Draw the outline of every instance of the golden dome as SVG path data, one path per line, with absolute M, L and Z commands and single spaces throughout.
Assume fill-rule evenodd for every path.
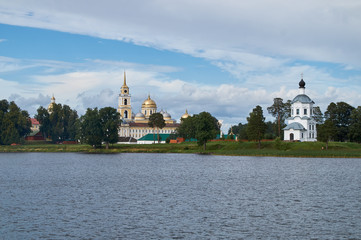
M 184 119 L 189 117 L 189 115 L 187 111 L 186 109 L 185 115 L 184 113 L 181 117 L 181 119 Z
M 51 111 L 52 113 L 53 107 L 55 104 L 55 99 L 54 94 L 51 99 L 51 102 L 48 106 L 48 110 L 49 114 Z
M 155 108 L 157 107 L 155 102 L 150 97 L 150 95 L 148 95 L 148 98 L 143 102 L 142 107 L 143 108 Z

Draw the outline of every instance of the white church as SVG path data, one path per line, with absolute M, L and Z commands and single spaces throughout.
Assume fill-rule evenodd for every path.
M 284 141 L 317 141 L 317 137 L 316 122 L 313 116 L 313 107 L 314 103 L 305 93 L 305 83 L 302 78 L 299 84 L 299 94 L 295 97 L 291 103 L 291 116 L 287 120 L 288 125 L 284 129 Z

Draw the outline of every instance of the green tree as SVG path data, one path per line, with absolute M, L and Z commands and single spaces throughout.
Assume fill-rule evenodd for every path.
M 44 107 L 40 106 L 37 110 L 37 115 L 36 113 L 35 118 L 39 121 L 40 125 L 40 131 L 44 137 L 45 138 L 47 138 L 49 136 L 51 127 L 49 113 Z
M 68 105 L 54 104 L 53 105 L 51 113 L 47 112 L 49 111 L 42 106 L 37 109 L 37 113 L 34 117 L 39 121 L 40 125 L 41 123 L 40 130 L 45 138 L 50 137 L 53 142 L 59 142 L 70 139 L 75 139 L 76 134 L 78 125 L 77 123 L 78 119 L 78 115 L 76 111 L 71 109 Z
M 260 150 L 261 146 L 261 140 L 263 137 L 266 129 L 265 118 L 263 115 L 263 111 L 261 107 L 259 105 L 254 108 L 249 117 L 247 117 L 248 124 L 247 129 L 247 134 L 249 139 L 258 141 L 258 147 Z
M 206 142 L 212 139 L 215 139 L 219 130 L 218 120 L 209 113 L 207 112 L 202 112 L 197 115 L 194 116 L 195 132 L 195 137 L 199 146 L 203 145 L 204 152 L 206 149 Z
M 349 136 L 351 141 L 355 141 L 356 142 L 361 143 L 361 106 L 359 106 L 353 110 L 350 117 L 351 118 L 349 130 L 350 130 L 349 132 L 350 136 Z
M 277 134 L 277 136 L 281 137 L 281 130 L 285 125 L 285 119 L 290 116 L 290 109 L 291 103 L 292 102 L 288 101 L 285 103 L 284 103 L 282 98 L 274 98 L 274 102 L 273 105 L 267 108 L 269 114 L 270 114 L 274 117 L 276 117 L 277 129 L 278 129 Z
M 328 148 L 328 144 L 336 134 L 337 129 L 331 119 L 327 119 L 323 124 L 317 125 L 317 140 L 326 143 L 326 151 Z
M 53 107 L 50 115 L 49 116 L 51 126 L 49 134 L 50 134 L 51 138 L 54 143 L 63 141 L 64 125 L 64 115 L 63 111 L 62 106 L 61 104 L 53 104 Z
M 349 128 L 351 121 L 351 114 L 354 107 L 344 102 L 339 102 L 336 104 L 332 102 L 329 105 L 326 112 L 325 113 L 325 119 L 327 119 L 331 120 L 334 125 L 335 125 L 337 130 L 336 129 L 335 141 L 340 141 L 342 142 L 348 140 L 349 134 Z
M 9 104 L 7 100 L 1 100 L 0 103 L 0 144 L 4 144 L 8 145 L 14 143 L 19 143 L 23 141 L 25 136 L 30 133 L 31 124 L 28 112 L 20 109 L 14 102 L 10 102 Z
M 63 105 L 63 110 L 62 108 L 63 114 L 63 123 L 64 129 L 62 138 L 64 139 L 62 140 L 74 140 L 76 136 L 77 128 L 78 115 L 76 110 L 71 109 L 68 105 Z
M 243 124 L 239 129 L 239 131 L 238 136 L 239 140 L 248 140 L 247 129 L 248 124 Z
M 235 125 L 230 128 L 229 127 L 228 133 L 229 135 L 232 131 L 234 134 L 234 135 L 238 136 L 238 139 L 241 140 L 246 140 L 248 139 L 246 131 L 247 125 L 247 124 L 238 123 L 240 124 L 236 125 Z
M 317 124 L 322 124 L 324 121 L 324 119 L 322 111 L 321 111 L 319 106 L 315 106 L 317 107 L 313 107 L 313 117 L 315 120 Z
M 177 134 L 185 139 L 189 140 L 193 138 L 195 138 L 196 130 L 195 125 L 196 127 L 194 120 L 195 122 L 195 118 L 194 116 L 190 116 L 186 118 L 182 118 L 181 121 L 180 125 L 177 129 Z
M 118 140 L 118 129 L 120 122 L 120 115 L 115 108 L 109 107 L 105 107 L 101 109 L 100 109 L 99 113 L 100 121 L 102 128 L 103 136 L 102 140 L 104 141 L 106 145 L 106 149 L 109 149 L 109 143 L 116 143 Z
M 275 128 L 276 130 L 278 126 L 277 123 L 269 121 L 267 121 L 266 124 L 266 128 L 264 136 L 265 139 L 275 139 L 277 136 L 277 132 L 276 134 Z
M 95 148 L 101 147 L 101 146 L 103 135 L 100 117 L 99 112 L 97 108 L 92 109 L 88 108 L 85 114 L 81 117 L 79 122 L 80 122 L 79 134 L 78 135 L 82 142 L 86 143 L 94 147 Z
M 158 143 L 160 142 L 159 135 L 159 129 L 161 129 L 165 127 L 165 121 L 162 114 L 160 113 L 152 113 L 154 114 L 150 115 L 148 125 L 154 129 L 156 126 L 157 130 L 157 137 Z M 154 131 L 153 129 L 153 133 L 154 135 Z
M 219 130 L 218 120 L 209 113 L 207 112 L 201 112 L 201 113 L 190 116 L 186 119 L 182 119 L 181 123 L 177 130 L 180 137 L 184 137 L 186 139 L 196 138 L 199 146 L 203 145 L 203 149 L 206 150 L 206 145 L 207 141 L 216 138 L 217 134 Z

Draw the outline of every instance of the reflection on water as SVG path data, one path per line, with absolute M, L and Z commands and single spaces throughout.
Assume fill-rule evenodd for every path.
M 7 154 L 1 153 L 0 158 L 0 235 L 5 239 L 145 239 L 361 239 L 361 159 L 322 159 L 235 157 L 173 154 L 131 154 L 97 155 L 65 153 L 31 153 Z

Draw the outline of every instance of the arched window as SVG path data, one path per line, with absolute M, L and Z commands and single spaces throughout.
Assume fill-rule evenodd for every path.
M 127 105 L 127 99 L 124 99 L 124 105 Z
M 294 134 L 292 133 L 290 133 L 290 140 L 293 141 L 294 139 Z
M 128 111 L 124 111 L 124 118 L 128 118 Z

